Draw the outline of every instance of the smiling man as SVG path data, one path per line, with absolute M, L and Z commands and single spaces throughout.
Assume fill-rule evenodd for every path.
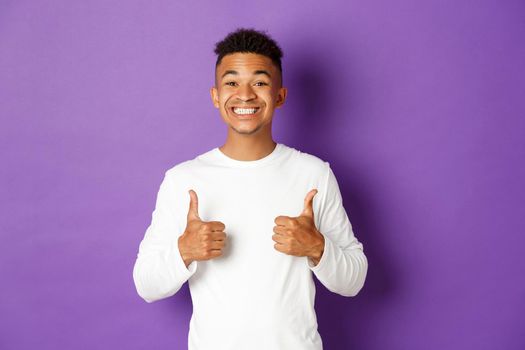
M 253 146 L 258 147 L 265 145 L 264 154 L 275 147 L 271 134 L 272 120 L 275 108 L 282 106 L 285 100 L 287 90 L 282 85 L 280 68 L 273 64 L 272 59 L 261 54 L 248 52 L 233 52 L 221 57 L 222 49 L 228 49 L 228 47 L 223 48 L 219 46 L 217 50 L 220 60 L 216 68 L 215 86 L 210 90 L 215 108 L 219 108 L 222 118 L 229 127 L 227 141 L 222 151 L 233 156 L 232 152 L 253 152 Z M 251 144 L 239 145 L 232 145 L 228 140 L 232 141 L 239 140 L 244 143 L 248 142 Z M 253 159 L 253 155 L 248 157 Z
M 368 264 L 362 245 L 355 236 L 345 209 L 336 178 L 328 162 L 272 139 L 272 123 L 275 110 L 284 104 L 288 90 L 283 85 L 281 61 L 283 51 L 267 33 L 241 27 L 216 44 L 215 84 L 210 91 L 212 101 L 227 126 L 227 137 L 223 145 L 174 166 L 166 171 L 158 193 L 152 220 L 140 245 L 133 271 L 134 282 L 139 295 L 149 303 L 172 296 L 188 281 L 193 307 L 188 337 L 188 349 L 193 350 L 273 350 L 319 350 L 323 348 L 314 306 L 315 290 L 313 275 L 329 290 L 343 296 L 356 296 L 364 285 Z

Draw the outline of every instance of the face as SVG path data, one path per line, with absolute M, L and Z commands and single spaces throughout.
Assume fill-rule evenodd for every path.
M 262 130 L 271 131 L 271 124 L 275 108 L 281 107 L 284 103 L 287 91 L 281 84 L 281 76 L 279 70 L 267 56 L 251 53 L 233 53 L 223 57 L 216 70 L 215 85 L 210 91 L 214 106 L 219 109 L 222 119 L 234 131 L 241 134 L 255 134 Z

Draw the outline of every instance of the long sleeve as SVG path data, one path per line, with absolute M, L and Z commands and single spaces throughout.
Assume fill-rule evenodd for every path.
M 318 217 L 318 229 L 323 235 L 325 239 L 324 252 L 316 266 L 307 258 L 309 266 L 321 283 L 329 290 L 343 296 L 356 296 L 363 286 L 366 278 L 368 262 L 363 250 L 363 246 L 354 235 L 353 229 L 343 205 L 343 201 L 337 181 L 329 163 L 325 162 L 327 166 L 325 181 L 325 186 L 321 194 Z
M 183 203 L 178 203 L 175 194 L 175 183 L 170 173 L 166 172 L 158 192 L 155 209 L 152 214 L 152 220 L 141 242 L 133 270 L 133 277 L 136 289 L 140 297 L 149 303 L 174 295 L 181 287 L 195 272 L 197 268 L 197 261 L 193 261 L 187 268 L 178 250 L 178 238 L 182 232 L 177 220 L 176 212 L 184 209 Z

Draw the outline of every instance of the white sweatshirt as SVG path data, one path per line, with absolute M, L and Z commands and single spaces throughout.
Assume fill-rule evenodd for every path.
M 290 350 L 319 350 L 323 348 L 314 307 L 315 289 L 313 274 L 329 290 L 343 296 L 355 296 L 364 285 L 368 264 L 362 245 L 356 238 L 344 208 L 338 184 L 329 163 L 317 157 L 278 142 L 272 153 L 256 161 L 241 161 L 228 157 L 217 147 L 190 160 L 182 162 L 167 170 L 159 190 L 151 222 L 140 245 L 133 271 L 133 278 L 138 294 L 148 303 L 173 296 L 187 280 L 194 308 L 189 327 L 188 350 Z M 302 213 L 306 194 L 313 188 L 319 189 L 313 200 L 314 220 L 317 228 L 325 238 L 324 252 L 316 267 L 309 258 L 289 255 L 276 250 L 272 238 L 275 217 L 282 215 L 296 217 Z M 224 222 L 227 239 L 222 256 L 210 260 L 194 261 L 186 267 L 178 249 L 178 237 L 184 232 L 190 200 L 189 189 L 194 189 L 198 196 L 198 213 L 202 221 L 214 220 Z

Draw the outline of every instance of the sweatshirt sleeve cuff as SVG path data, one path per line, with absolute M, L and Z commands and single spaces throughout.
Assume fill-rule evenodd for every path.
M 333 254 L 333 243 L 328 237 L 324 236 L 324 250 L 320 260 L 319 261 L 317 265 L 314 265 L 310 258 L 307 258 L 309 268 L 315 273 L 317 273 L 321 271 L 326 269 L 327 262 Z
M 196 260 L 192 261 L 187 268 L 179 251 L 177 239 L 172 246 L 172 256 L 174 256 L 174 260 L 175 268 L 177 273 L 182 279 L 186 280 L 190 278 L 196 271 L 198 265 Z

